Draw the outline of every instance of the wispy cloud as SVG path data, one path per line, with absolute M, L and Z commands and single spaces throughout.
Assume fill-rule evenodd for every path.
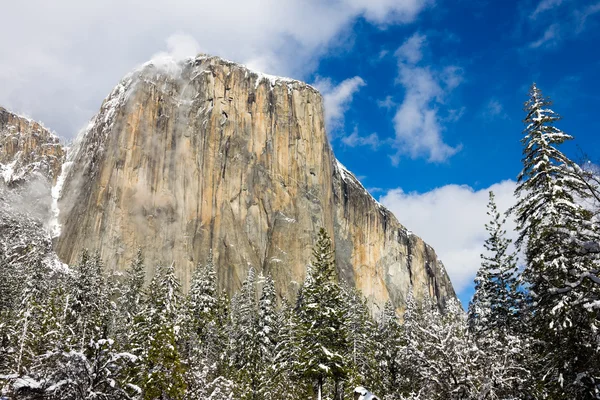
M 588 6 L 582 10 L 575 11 L 575 16 L 577 20 L 577 34 L 583 31 L 589 18 L 595 14 L 600 12 L 600 2 Z
M 538 16 L 546 11 L 550 10 L 559 6 L 563 3 L 564 0 L 541 0 L 538 4 L 534 11 L 529 15 L 530 19 L 536 19 Z
M 447 116 L 442 120 L 449 122 L 456 122 L 460 120 L 464 115 L 466 111 L 466 106 L 465 108 L 464 106 L 457 109 L 449 109 L 447 113 Z
M 378 107 L 383 108 L 387 110 L 394 108 L 397 104 L 393 99 L 392 95 L 388 95 L 382 100 L 377 100 L 377 103 Z
M 485 105 L 483 109 L 482 114 L 483 118 L 490 120 L 498 119 L 498 118 L 502 119 L 506 119 L 508 117 L 505 111 L 503 106 L 497 98 L 491 98 Z
M 395 141 L 394 146 L 398 152 L 392 156 L 392 163 L 397 165 L 401 157 L 406 155 L 414 159 L 424 157 L 430 162 L 443 162 L 462 149 L 460 145 L 453 147 L 445 143 L 442 137 L 443 128 L 439 114 L 439 106 L 443 104 L 446 96 L 462 82 L 462 69 L 455 66 L 447 66 L 440 71 L 428 66 L 420 65 L 423 58 L 423 50 L 426 43 L 426 37 L 418 33 L 412 36 L 397 50 L 396 55 L 398 59 L 398 76 L 397 80 L 404 88 L 405 92 L 404 99 L 397 109 L 394 119 L 395 133 Z
M 336 132 L 343 128 L 344 124 L 344 114 L 348 109 L 355 93 L 362 87 L 366 85 L 365 81 L 359 76 L 347 79 L 335 86 L 332 82 L 330 78 L 318 78 L 313 85 L 323 94 L 327 129 L 330 137 L 334 137 Z
M 527 44 L 527 48 L 532 49 L 551 49 L 556 48 L 566 40 L 575 38 L 581 34 L 589 24 L 592 17 L 596 14 L 600 13 L 600 2 L 596 0 L 594 4 L 586 4 L 584 7 L 581 2 L 566 0 L 542 0 L 537 4 L 536 8 L 528 14 L 522 15 L 522 23 L 526 26 L 532 27 L 536 31 L 543 28 L 543 33 L 538 33 L 538 37 Z
M 402 63 L 416 64 L 423 59 L 423 47 L 426 41 L 426 36 L 418 33 L 416 33 L 407 40 L 397 49 L 396 54 L 399 62 Z
M 351 135 L 343 137 L 341 140 L 343 144 L 349 147 L 355 147 L 366 146 L 371 147 L 374 151 L 382 144 L 377 133 L 372 133 L 366 136 L 360 136 L 356 127 Z
M 561 38 L 560 33 L 560 29 L 558 23 L 555 23 L 548 27 L 540 38 L 530 43 L 529 46 L 530 48 L 551 47 L 557 45 Z

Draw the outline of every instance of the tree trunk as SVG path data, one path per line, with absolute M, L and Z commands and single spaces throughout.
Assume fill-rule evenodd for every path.
M 343 400 L 344 396 L 344 388 L 340 381 L 340 380 L 335 379 L 334 394 L 334 399 L 337 400 Z
M 319 377 L 318 384 L 318 396 L 317 400 L 321 400 L 322 399 L 321 395 L 322 391 L 322 386 L 323 382 L 322 377 Z

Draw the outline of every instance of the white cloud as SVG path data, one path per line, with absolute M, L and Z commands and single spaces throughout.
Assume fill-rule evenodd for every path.
M 581 33 L 585 28 L 586 23 L 588 19 L 595 14 L 600 12 L 600 2 L 593 4 L 588 6 L 581 11 L 575 12 L 575 16 L 578 24 L 576 33 Z
M 564 0 L 541 0 L 537 7 L 536 8 L 530 16 L 530 19 L 535 19 L 542 13 L 546 11 L 550 10 L 559 6 L 563 3 Z
M 177 76 L 181 73 L 181 67 L 178 62 L 195 55 L 200 52 L 200 46 L 196 40 L 192 36 L 182 33 L 177 33 L 168 37 L 166 41 L 167 47 L 167 51 L 164 51 L 154 54 L 151 58 L 150 62 L 157 67 L 172 75 Z
M 433 4 L 433 0 L 404 0 L 400 1 L 396 0 L 344 0 L 341 2 L 350 7 L 354 13 L 358 13 L 363 15 L 369 20 L 378 24 L 389 24 L 390 22 L 405 23 L 413 21 L 420 12 L 426 7 Z
M 190 35 L 183 33 L 176 33 L 168 37 L 166 41 L 167 47 L 167 52 L 160 52 L 152 56 L 152 59 L 163 58 L 167 57 L 179 61 L 191 56 L 193 56 L 199 53 L 201 49 L 199 43 Z
M 529 44 L 529 47 L 532 48 L 551 47 L 557 44 L 560 40 L 560 30 L 559 25 L 556 23 L 550 26 L 546 29 L 544 33 L 539 39 L 534 41 Z
M 41 1 L 32 2 L 14 1 L 2 5 L 3 15 L 10 15 L 0 25 L 0 37 L 5 38 L 0 50 L 0 104 L 42 120 L 62 134 L 72 137 L 77 129 L 98 110 L 102 100 L 122 77 L 134 67 L 148 60 L 163 47 L 165 39 L 180 40 L 178 44 L 168 43 L 169 53 L 191 55 L 199 48 L 205 52 L 252 65 L 268 73 L 304 79 L 313 72 L 319 58 L 333 46 L 344 42 L 344 35 L 350 34 L 348 27 L 360 17 L 379 26 L 412 22 L 431 2 L 418 0 L 338 0 L 334 1 L 276 0 L 233 0 L 225 2 L 202 0 L 112 0 L 94 1 L 69 0 Z M 194 39 L 190 42 L 182 35 L 171 37 L 179 31 Z
M 504 110 L 503 106 L 498 99 L 492 97 L 484 107 L 482 114 L 484 118 L 491 120 L 498 118 L 504 119 L 508 117 Z
M 464 115 L 466 111 L 466 107 L 463 106 L 457 109 L 449 109 L 447 113 L 448 114 L 444 119 L 444 121 L 455 122 L 459 121 Z
M 377 133 L 372 133 L 366 136 L 360 136 L 357 129 L 355 129 L 352 134 L 348 136 L 344 136 L 341 140 L 343 144 L 350 147 L 365 146 L 369 146 L 374 150 L 378 148 L 381 143 Z
M 377 100 L 377 103 L 378 107 L 383 108 L 387 110 L 391 110 L 393 108 L 397 106 L 397 104 L 393 99 L 391 95 L 387 95 L 384 100 Z
M 330 137 L 334 137 L 337 130 L 343 128 L 344 124 L 344 114 L 348 109 L 354 95 L 365 83 L 362 78 L 355 76 L 355 77 L 347 79 L 337 85 L 333 85 L 330 79 L 318 79 L 313 85 L 320 91 L 323 96 L 327 129 Z
M 401 188 L 390 190 L 380 198 L 380 202 L 390 209 L 401 223 L 421 237 L 436 250 L 438 256 L 444 263 L 455 289 L 459 293 L 470 285 L 480 265 L 480 254 L 484 252 L 483 244 L 487 236 L 484 225 L 490 220 L 487 214 L 488 193 L 491 189 L 496 194 L 496 202 L 500 211 L 504 212 L 514 204 L 513 193 L 517 183 L 507 180 L 477 191 L 468 186 L 447 185 L 422 194 L 414 193 L 405 193 Z M 514 223 L 509 219 L 507 223 L 508 236 L 514 239 Z
M 416 64 L 423 58 L 422 49 L 423 45 L 425 44 L 426 38 L 425 36 L 418 33 L 416 33 L 407 40 L 397 49 L 396 54 L 400 62 L 404 62 L 412 64 Z
M 462 70 L 455 66 L 449 66 L 437 71 L 427 66 L 417 65 L 422 59 L 422 47 L 426 41 L 425 37 L 417 33 L 407 40 L 397 51 L 399 70 L 398 82 L 405 88 L 404 100 L 397 109 L 394 119 L 396 137 L 394 145 L 398 152 L 392 157 L 392 163 L 397 164 L 401 156 L 406 154 L 412 158 L 425 157 L 431 162 L 443 162 L 460 150 L 461 146 L 452 147 L 445 143 L 442 138 L 443 127 L 441 127 L 438 107 L 442 104 L 448 93 L 459 85 L 462 80 Z

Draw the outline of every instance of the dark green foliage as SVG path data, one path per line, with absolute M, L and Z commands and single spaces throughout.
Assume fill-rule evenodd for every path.
M 184 369 L 180 354 L 179 344 L 183 301 L 180 291 L 180 284 L 175 274 L 173 264 L 167 267 L 159 266 L 153 279 L 149 286 L 147 299 L 143 310 L 137 323 L 138 331 L 141 336 L 138 342 L 140 346 L 139 353 L 141 367 L 139 375 L 139 385 L 143 391 L 143 398 L 148 400 L 159 399 L 184 399 L 186 388 L 184 377 Z
M 331 378 L 337 385 L 346 377 L 348 370 L 348 363 L 345 356 L 348 345 L 347 334 L 344 323 L 344 306 L 333 259 L 333 251 L 331 241 L 325 230 L 321 228 L 313 253 L 313 260 L 302 289 L 302 299 L 299 310 L 299 359 L 298 366 L 303 376 L 313 381 L 319 394 L 327 378 Z

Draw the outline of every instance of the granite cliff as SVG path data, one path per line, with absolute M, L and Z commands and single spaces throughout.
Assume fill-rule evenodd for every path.
M 10 112 L 0 106 L 0 256 L 1 268 L 14 269 L 15 273 L 26 265 L 36 265 L 41 262 L 52 268 L 63 268 L 62 263 L 56 257 L 48 231 L 52 209 L 52 188 L 56 182 L 65 158 L 65 150 L 58 138 L 41 124 L 30 119 Z
M 9 185 L 29 180 L 35 175 L 46 178 L 51 183 L 55 183 L 65 157 L 64 150 L 57 136 L 52 133 L 39 123 L 10 112 L 0 106 L 0 173 L 5 184 Z
M 324 226 L 333 238 L 340 278 L 362 290 L 372 305 L 381 306 L 389 297 L 400 309 L 411 285 L 418 299 L 428 292 L 441 303 L 454 294 L 452 286 L 433 249 L 402 226 L 392 214 L 372 198 L 353 175 L 337 162 L 330 148 L 325 130 L 322 99 L 318 91 L 305 83 L 256 73 L 243 66 L 215 57 L 199 56 L 183 62 L 150 62 L 124 78 L 103 103 L 100 110 L 77 140 L 59 179 L 58 226 L 55 248 L 62 261 L 73 264 L 83 248 L 97 249 L 109 268 L 124 269 L 141 246 L 151 273 L 156 263 L 174 262 L 185 287 L 197 263 L 205 261 L 210 248 L 214 251 L 220 284 L 230 292 L 238 288 L 250 265 L 274 277 L 280 296 L 293 295 L 302 281 L 318 228 Z

